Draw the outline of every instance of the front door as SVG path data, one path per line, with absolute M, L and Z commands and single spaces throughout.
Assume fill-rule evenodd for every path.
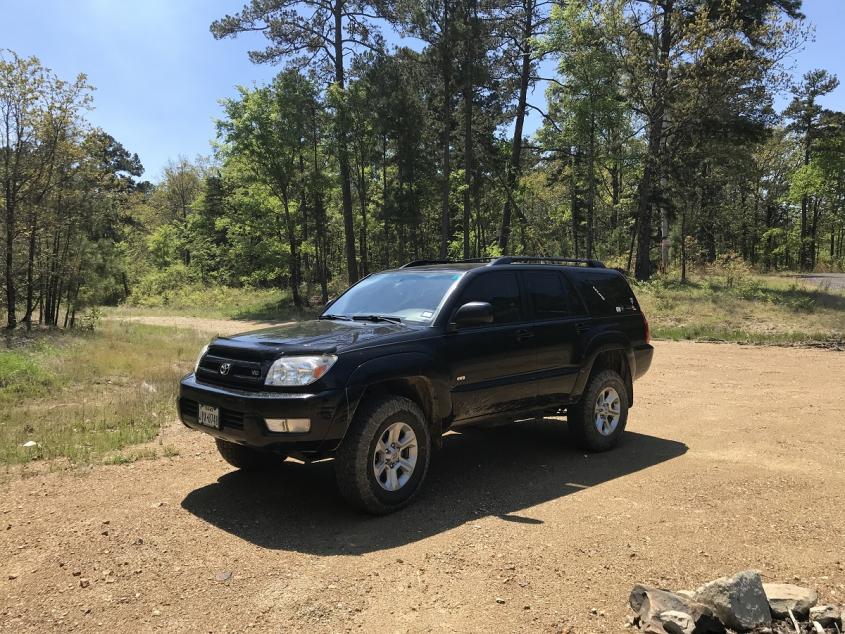
M 462 293 L 454 308 L 471 301 L 489 302 L 494 308 L 494 320 L 492 324 L 462 328 L 445 336 L 444 353 L 451 371 L 453 409 L 456 421 L 507 414 L 532 408 L 536 397 L 536 386 L 532 374 L 536 361 L 536 351 L 532 344 L 533 332 L 524 312 L 516 273 L 511 271 L 483 272 L 473 279 Z

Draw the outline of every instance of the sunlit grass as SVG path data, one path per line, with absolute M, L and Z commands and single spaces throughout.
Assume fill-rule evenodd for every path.
M 636 285 L 635 290 L 656 338 L 725 341 L 744 343 L 779 345 L 812 344 L 842 342 L 845 335 L 845 294 L 797 282 L 794 278 L 756 275 L 747 275 L 728 283 L 719 276 L 694 277 L 682 284 L 673 276 L 658 277 L 648 283 Z
M 107 454 L 155 438 L 162 426 L 174 419 L 178 379 L 189 370 L 206 337 L 192 330 L 157 327 L 123 322 L 104 322 L 94 334 L 41 335 L 33 342 L 16 342 L 14 349 L 0 349 L 0 367 L 5 377 L 0 385 L 0 463 L 10 464 L 63 457 L 76 464 L 98 461 Z
M 310 301 L 311 307 L 299 310 L 291 305 L 289 292 L 277 289 L 235 288 L 213 285 L 209 286 L 189 286 L 177 291 L 170 291 L 158 296 L 131 297 L 124 305 L 115 309 L 108 309 L 107 313 L 111 316 L 121 316 L 170 315 L 225 319 L 266 320 L 286 320 L 312 317 L 322 306 L 317 296 L 312 296 Z

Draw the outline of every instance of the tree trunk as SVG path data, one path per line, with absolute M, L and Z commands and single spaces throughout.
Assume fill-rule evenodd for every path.
M 342 210 L 344 230 L 346 264 L 348 281 L 351 285 L 358 280 L 358 273 L 356 261 L 354 226 L 348 147 L 348 136 L 349 128 L 346 105 L 342 103 L 338 117 L 338 161 L 341 179 L 342 199 Z M 344 9 L 345 0 L 337 0 L 333 8 L 335 22 L 334 40 L 335 82 L 342 91 L 345 86 L 345 79 L 342 13 Z
M 450 161 L 451 101 L 451 53 L 449 49 L 449 0 L 444 0 L 444 10 L 443 29 L 441 45 L 441 68 L 443 87 L 442 122 L 442 176 L 440 238 L 439 258 L 444 259 L 448 256 L 448 245 L 450 237 L 450 174 L 451 170 Z
M 498 245 L 502 254 L 508 253 L 513 200 L 521 169 L 522 138 L 527 102 L 527 92 L 530 80 L 531 62 L 531 39 L 533 31 L 534 0 L 525 0 L 525 22 L 521 44 L 523 48 L 518 100 L 510 158 L 508 166 L 506 186 L 506 197 L 503 209 L 502 222 L 498 239 Z
M 285 221 L 286 236 L 289 244 L 291 262 L 290 271 L 290 285 L 292 296 L 292 301 L 297 308 L 301 308 L 303 303 L 300 291 L 301 276 L 299 251 L 294 222 L 289 210 L 289 202 L 287 193 L 282 193 L 283 206 Z
M 595 207 L 596 189 L 595 166 L 595 117 L 591 108 L 590 126 L 588 168 L 587 216 L 586 239 L 586 257 L 591 260 L 594 255 L 594 225 Z
M 463 88 L 464 110 L 464 178 L 463 213 L 463 258 L 470 259 L 470 229 L 473 182 L 474 159 L 473 154 L 473 87 L 475 56 L 475 40 L 477 36 L 475 25 L 475 10 L 476 0 L 467 0 L 465 8 L 464 30 L 465 38 L 464 81 Z
M 14 262 L 13 258 L 14 238 L 16 230 L 15 195 L 12 189 L 11 183 L 8 179 L 5 184 L 6 206 L 5 222 L 6 226 L 5 247 L 5 284 L 7 307 L 7 329 L 13 329 L 17 326 L 16 311 L 16 290 L 13 266 Z
M 674 7 L 671 0 L 663 5 L 663 13 L 659 39 L 659 48 L 657 64 L 658 72 L 654 94 L 655 99 L 649 119 L 648 147 L 643 174 L 639 187 L 637 213 L 638 222 L 637 251 L 635 275 L 638 280 L 647 280 L 652 275 L 650 254 L 652 233 L 652 212 L 655 181 L 658 175 L 662 157 L 662 142 L 668 80 L 668 68 L 672 42 L 671 23 L 671 13 Z

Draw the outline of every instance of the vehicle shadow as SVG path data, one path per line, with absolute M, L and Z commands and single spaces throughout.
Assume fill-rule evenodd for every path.
M 181 507 L 203 520 L 260 547 L 323 555 L 360 554 L 407 544 L 450 529 L 483 516 L 492 515 L 517 523 L 538 524 L 542 521 L 518 515 L 520 510 L 638 471 L 683 455 L 688 449 L 683 443 L 628 431 L 617 450 L 586 456 L 569 445 L 565 424 L 558 420 L 548 419 L 488 429 L 471 429 L 445 436 L 443 449 L 435 456 L 423 491 L 412 505 L 392 515 L 376 518 L 354 511 L 343 502 L 336 485 L 331 460 L 306 465 L 287 461 L 276 472 L 260 474 L 229 472 L 215 482 L 188 493 Z

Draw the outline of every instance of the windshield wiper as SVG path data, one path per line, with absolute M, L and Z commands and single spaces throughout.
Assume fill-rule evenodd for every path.
M 356 315 L 352 316 L 352 319 L 358 321 L 386 322 L 397 323 L 401 323 L 401 318 L 396 316 L 380 315 Z
M 318 319 L 323 320 L 341 320 L 348 321 L 352 319 L 349 316 L 333 314 L 326 314 L 318 316 Z

